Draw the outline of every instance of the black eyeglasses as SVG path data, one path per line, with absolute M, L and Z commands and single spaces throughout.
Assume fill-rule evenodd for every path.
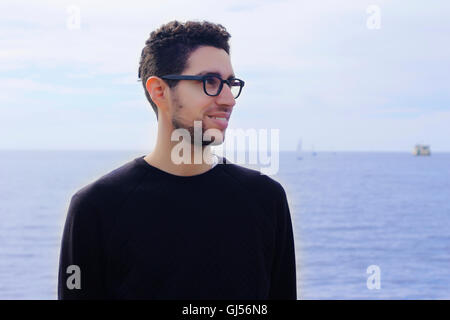
M 172 75 L 161 76 L 162 79 L 173 80 L 194 80 L 203 81 L 203 88 L 205 93 L 209 96 L 215 96 L 219 95 L 223 87 L 223 83 L 225 83 L 230 87 L 232 95 L 236 99 L 240 94 L 245 83 L 244 81 L 236 78 L 233 78 L 226 80 L 221 79 L 219 76 L 211 75 L 204 75 L 200 76 L 190 75 Z

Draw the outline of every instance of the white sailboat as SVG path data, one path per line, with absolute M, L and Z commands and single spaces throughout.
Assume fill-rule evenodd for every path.
M 316 156 L 317 154 L 314 149 L 314 145 L 313 144 L 311 148 L 312 150 L 312 156 Z
M 298 160 L 302 159 L 301 153 L 302 145 L 302 141 L 301 139 L 298 141 L 296 153 L 297 155 L 297 159 L 300 159 Z

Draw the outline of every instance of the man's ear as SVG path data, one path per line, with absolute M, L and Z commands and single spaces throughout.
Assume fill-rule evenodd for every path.
M 168 101 L 167 91 L 168 87 L 166 83 L 160 78 L 155 76 L 152 76 L 147 79 L 146 84 L 146 89 L 150 96 L 153 101 L 161 111 L 167 109 L 168 105 L 167 101 Z

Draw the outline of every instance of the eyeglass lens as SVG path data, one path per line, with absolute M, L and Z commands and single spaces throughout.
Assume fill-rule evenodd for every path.
M 212 77 L 207 77 L 205 80 L 205 86 L 206 92 L 210 95 L 218 95 L 221 88 L 221 81 L 218 77 L 210 76 Z M 236 98 L 238 96 L 241 89 L 241 84 L 239 80 L 230 80 L 231 86 L 230 88 L 233 96 L 234 97 Z

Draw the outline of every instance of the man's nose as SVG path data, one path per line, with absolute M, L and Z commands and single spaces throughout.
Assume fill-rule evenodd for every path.
M 224 82 L 223 87 L 220 93 L 217 97 L 217 100 L 218 104 L 223 105 L 230 106 L 228 107 L 233 107 L 236 103 L 235 99 L 231 91 L 231 88 L 225 83 Z

